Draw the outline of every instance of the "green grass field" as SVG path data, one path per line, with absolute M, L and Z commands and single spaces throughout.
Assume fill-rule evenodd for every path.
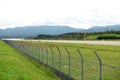
M 96 50 L 98 53 L 101 59 L 103 64 L 109 64 L 110 65 L 120 67 L 120 50 L 119 48 L 120 46 L 101 45 L 97 45 L 83 44 L 76 44 L 62 43 L 58 43 L 40 42 L 34 42 L 24 41 L 22 44 L 23 45 L 24 43 L 24 47 L 20 46 L 24 49 L 22 50 L 28 51 L 26 47 L 25 47 L 29 42 L 29 46 L 33 46 L 33 47 L 30 47 L 29 50 L 31 52 L 27 52 L 32 56 L 33 56 L 38 59 L 42 61 L 42 56 L 43 58 L 43 62 L 46 63 L 47 63 L 46 57 L 47 59 L 46 49 L 47 47 L 48 53 L 48 64 L 52 66 L 52 53 L 49 46 L 51 46 L 54 52 L 54 67 L 59 70 L 59 54 L 57 49 L 56 48 L 57 45 L 60 49 L 62 55 L 61 70 L 63 72 L 66 74 L 68 74 L 68 56 L 64 48 L 68 48 L 69 51 L 71 55 L 71 69 L 70 67 L 71 73 L 69 74 L 77 80 L 80 80 L 81 76 L 81 61 L 80 57 L 77 52 L 76 49 L 79 49 L 81 52 L 84 58 L 84 80 L 99 80 L 99 66 L 98 61 L 95 55 L 94 51 Z M 103 65 L 102 68 L 102 79 L 105 80 L 120 80 L 120 68 L 114 68 L 110 66 L 105 66 Z M 38 44 L 42 46 L 42 48 L 35 47 L 35 45 L 39 45 Z M 87 61 L 90 60 L 95 61 L 95 63 Z M 14 43 L 19 43 L 21 45 L 21 42 L 18 41 Z M 43 47 L 43 51 L 42 53 L 42 49 Z M 34 44 L 34 46 L 32 45 Z
M 66 73 L 67 75 L 68 73 L 68 57 L 66 52 L 64 48 L 68 48 L 68 49 L 71 54 L 71 76 L 78 80 L 80 80 L 81 76 L 80 77 L 81 73 L 81 63 L 80 65 L 81 61 L 80 58 L 76 50 L 77 49 L 79 49 L 81 52 L 85 60 L 84 61 L 84 80 L 99 80 L 99 64 L 86 61 L 88 60 L 92 60 L 96 62 L 98 62 L 98 61 L 95 55 L 94 51 L 96 50 L 98 53 L 103 63 L 104 64 L 109 64 L 113 66 L 117 66 L 120 67 L 120 46 L 100 45 L 81 44 L 77 44 L 61 43 L 45 43 L 41 42 L 38 44 L 41 44 L 44 48 L 44 45 L 48 48 L 49 54 L 48 53 L 49 59 L 48 57 L 49 61 L 49 65 L 53 64 L 52 63 L 51 58 L 51 52 L 48 46 L 51 45 L 53 46 L 54 54 L 54 61 L 55 59 L 54 64 L 55 62 L 54 67 L 58 69 L 59 69 L 58 64 L 59 66 L 59 57 L 58 52 L 56 48 L 56 46 L 59 46 L 60 49 L 62 54 L 62 72 Z M 116 68 L 113 68 L 109 66 L 105 66 L 103 65 L 102 69 L 103 75 L 103 80 L 120 80 L 120 69 Z M 44 61 L 42 62 L 46 63 L 46 51 L 45 49 L 43 50 L 44 56 Z M 33 55 L 34 54 L 37 52 L 33 51 Z M 37 42 L 32 42 L 35 43 Z M 35 50 L 34 48 L 33 50 Z
M 59 80 L 56 76 L 52 71 L 48 70 L 45 69 L 44 66 L 42 66 L 38 64 L 34 61 L 27 57 L 23 55 L 18 51 L 13 48 L 12 48 L 8 45 L 2 41 L 0 41 L 0 80 Z

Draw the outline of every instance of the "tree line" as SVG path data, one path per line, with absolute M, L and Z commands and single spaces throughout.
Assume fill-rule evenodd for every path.
M 108 30 L 104 32 L 80 32 L 68 33 L 57 35 L 51 35 L 47 34 L 49 35 L 41 34 L 40 34 L 33 39 L 56 39 L 69 40 L 84 40 L 84 38 L 88 40 L 96 40 L 109 39 L 120 39 L 120 30 L 117 31 L 113 30 Z M 84 35 L 85 34 L 87 35 Z

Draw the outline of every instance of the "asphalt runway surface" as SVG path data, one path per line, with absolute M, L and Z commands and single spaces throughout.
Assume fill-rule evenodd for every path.
M 120 41 L 103 41 L 105 40 L 97 41 L 85 41 L 71 40 L 38 40 L 41 42 L 52 42 L 65 43 L 70 43 L 83 44 L 93 44 L 106 45 L 116 45 L 120 46 Z
M 115 45 L 120 46 L 120 41 L 107 41 L 103 40 L 95 41 L 87 41 L 73 40 L 34 40 L 28 39 L 26 40 L 26 38 L 25 41 L 33 41 L 48 42 L 52 42 L 63 43 L 70 43 L 83 44 L 92 44 L 105 45 Z M 24 40 L 24 39 L 2 39 L 5 40 Z

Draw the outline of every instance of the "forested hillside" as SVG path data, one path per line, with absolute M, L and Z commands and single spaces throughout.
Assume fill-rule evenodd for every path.
M 85 32 L 87 33 L 82 32 L 78 33 L 79 32 L 75 33 L 67 33 L 59 35 L 43 35 L 41 34 L 34 38 L 37 39 L 56 39 L 69 40 L 84 40 L 84 38 L 87 40 L 98 40 L 107 39 L 105 40 L 114 39 L 120 39 L 120 30 L 117 31 L 111 30 L 110 31 L 108 30 L 104 32 Z
M 120 25 L 116 25 L 104 26 L 94 26 L 88 29 L 75 28 L 68 26 L 53 26 L 45 25 L 43 26 L 26 26 L 13 28 L 1 29 L 0 30 L 0 38 L 24 38 L 22 37 L 26 38 L 30 37 L 34 37 L 40 34 L 47 35 L 56 35 L 65 34 L 65 32 L 67 36 L 68 34 L 66 33 L 73 33 L 77 34 L 75 33 L 80 33 L 80 34 L 81 35 L 81 33 L 85 32 L 89 33 L 92 32 L 92 33 L 95 32 L 104 32 L 108 30 L 111 31 L 109 30 L 113 30 L 117 31 L 115 30 L 120 30 Z M 77 38 L 79 39 L 83 36 L 80 36 Z

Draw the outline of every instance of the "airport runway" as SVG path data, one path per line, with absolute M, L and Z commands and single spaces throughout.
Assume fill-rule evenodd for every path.
M 45 42 L 53 42 L 66 43 L 71 43 L 84 44 L 94 44 L 107 45 L 116 45 L 120 46 L 120 41 L 102 41 L 104 40 L 98 41 L 85 41 L 71 40 L 40 40 L 38 41 Z
M 65 43 L 70 43 L 83 44 L 93 44 L 106 45 L 115 45 L 120 46 L 120 41 L 103 41 L 105 40 L 97 41 L 87 41 L 73 40 L 30 40 L 32 39 L 28 40 L 30 39 L 24 41 L 34 41 L 47 42 L 52 42 Z M 5 40 L 25 40 L 23 39 L 2 39 Z

